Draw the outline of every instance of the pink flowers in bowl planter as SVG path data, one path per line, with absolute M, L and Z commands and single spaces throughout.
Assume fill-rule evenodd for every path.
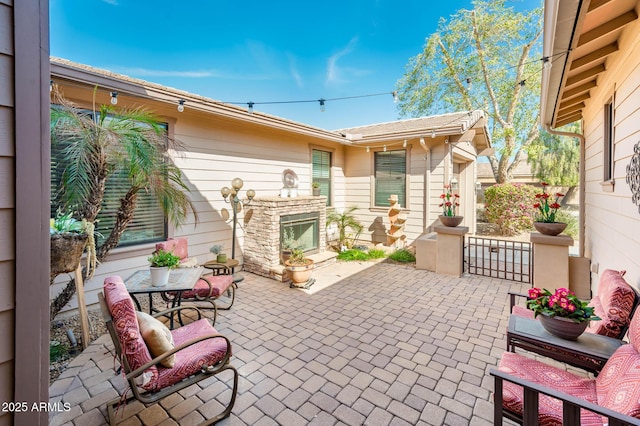
M 530 288 L 528 292 L 527 308 L 533 310 L 535 318 L 540 314 L 552 317 L 562 317 L 570 319 L 574 322 L 578 323 L 587 322 L 593 320 L 600 320 L 600 318 L 594 314 L 594 307 L 588 306 L 588 302 L 580 300 L 572 291 L 566 288 L 559 288 L 553 293 L 546 289 L 534 288 Z

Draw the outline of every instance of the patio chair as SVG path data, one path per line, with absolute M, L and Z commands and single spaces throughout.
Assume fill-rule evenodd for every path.
M 640 300 L 635 289 L 627 283 L 623 277 L 626 271 L 619 271 L 607 269 L 601 274 L 597 294 L 591 299 L 589 306 L 595 307 L 595 314 L 600 317 L 601 321 L 591 321 L 586 331 L 619 339 L 623 338 Z M 516 297 L 528 297 L 524 294 L 509 292 L 511 313 L 523 317 L 534 318 L 533 312 L 525 307 L 516 304 Z
M 607 424 L 611 426 L 631 424 L 640 425 L 640 316 L 635 316 L 631 322 L 629 332 L 630 344 L 626 344 L 617 349 L 607 362 L 599 375 L 593 380 L 547 364 L 522 355 L 509 352 L 503 354 L 497 370 L 493 369 L 489 372 L 495 378 L 494 399 L 494 425 L 501 425 L 503 416 L 524 425 L 598 425 Z M 603 417 L 609 420 L 603 424 Z
M 193 302 L 202 309 L 213 309 L 214 313 L 214 324 L 217 317 L 217 310 L 227 310 L 231 308 L 235 300 L 235 291 L 237 287 L 237 282 L 241 281 L 242 277 L 238 275 L 233 275 L 230 268 L 222 264 L 216 264 L 214 268 L 209 264 L 207 273 L 197 282 L 192 291 L 182 292 L 181 297 L 181 301 Z M 156 244 L 156 250 L 171 251 L 180 257 L 182 267 L 194 267 L 198 265 L 197 259 L 188 257 L 188 242 L 186 237 L 181 237 L 167 240 Z M 168 302 L 172 302 L 177 295 L 175 292 L 167 292 L 163 294 L 163 299 Z M 218 301 L 224 293 L 226 293 L 226 301 L 222 304 Z
M 110 425 L 116 424 L 116 407 L 125 402 L 135 398 L 144 404 L 152 404 L 171 394 L 226 370 L 233 372 L 233 385 L 229 403 L 221 413 L 207 420 L 202 424 L 211 424 L 229 416 L 234 405 L 237 393 L 238 375 L 236 370 L 229 362 L 231 355 L 231 343 L 226 337 L 218 333 L 206 318 L 202 318 L 199 310 L 191 306 L 176 307 L 153 316 L 169 315 L 186 310 L 192 310 L 197 313 L 197 320 L 176 329 L 170 331 L 160 322 L 152 319 L 148 322 L 140 318 L 120 276 L 112 276 L 105 279 L 103 290 L 99 297 L 103 317 L 114 345 L 115 351 L 129 385 L 121 397 L 108 402 L 107 407 Z M 134 394 L 127 398 L 129 390 Z

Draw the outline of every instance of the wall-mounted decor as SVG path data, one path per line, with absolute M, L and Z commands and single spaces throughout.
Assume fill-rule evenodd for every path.
M 631 190 L 632 196 L 632 202 L 639 206 L 639 213 L 640 211 L 640 140 L 634 147 L 634 154 L 626 168 L 626 181 L 629 186 Z

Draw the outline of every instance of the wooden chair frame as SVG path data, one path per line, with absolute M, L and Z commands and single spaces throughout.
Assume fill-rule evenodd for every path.
M 211 376 L 216 375 L 226 370 L 231 370 L 233 374 L 233 387 L 230 401 L 226 408 L 219 414 L 212 418 L 205 420 L 201 425 L 210 425 L 229 416 L 236 400 L 238 385 L 238 371 L 229 363 L 231 354 L 231 344 L 228 338 L 220 334 L 211 334 L 200 336 L 182 344 L 154 358 L 145 364 L 132 371 L 127 359 L 123 354 L 121 346 L 113 324 L 112 317 L 102 292 L 98 296 L 104 320 L 112 340 L 117 357 L 121 362 L 121 366 L 124 370 L 125 376 L 133 395 L 127 398 L 117 398 L 107 403 L 109 422 L 112 426 L 116 424 L 116 407 L 124 402 L 136 399 L 146 405 L 155 403 L 163 398 Z M 141 391 L 134 381 L 149 368 L 155 365 L 159 365 L 162 360 L 185 348 L 201 341 L 215 338 L 221 338 L 225 340 L 227 348 L 225 357 L 216 364 L 212 366 L 205 367 L 198 373 L 186 378 L 179 382 L 156 391 Z M 179 306 L 154 314 L 155 317 L 178 314 L 183 310 L 196 310 L 199 319 L 203 317 L 200 310 L 192 306 Z

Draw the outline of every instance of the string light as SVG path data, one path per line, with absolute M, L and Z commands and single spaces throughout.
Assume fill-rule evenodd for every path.
M 248 102 L 248 112 L 249 114 L 253 114 L 254 110 L 254 102 Z
M 387 151 L 387 147 L 385 144 L 383 147 L 383 151 L 386 152 Z
M 182 112 L 184 111 L 184 107 L 185 101 L 184 99 L 180 99 L 178 102 L 178 106 L 177 108 L 178 112 Z
M 366 150 L 367 153 L 370 152 L 370 147 L 368 146 L 367 145 Z
M 426 145 L 425 144 L 425 142 L 424 138 L 421 137 L 419 141 L 422 146 Z
M 118 101 L 117 96 L 118 98 L 118 93 L 117 91 L 113 91 L 109 94 L 111 94 L 111 99 L 110 101 L 112 105 L 117 105 Z
M 399 97 L 397 91 L 395 91 L 391 92 L 391 93 L 393 97 L 393 101 L 394 103 L 398 103 L 399 101 Z
M 547 70 L 551 69 L 552 65 L 552 63 L 549 57 L 542 57 L 543 67 Z
M 406 138 L 403 142 L 403 148 L 406 148 L 407 146 L 407 142 Z
M 321 98 L 320 100 L 319 98 L 320 110 L 321 112 L 325 112 L 325 99 Z
M 431 138 L 435 138 L 436 137 L 435 128 L 432 128 L 431 133 Z

